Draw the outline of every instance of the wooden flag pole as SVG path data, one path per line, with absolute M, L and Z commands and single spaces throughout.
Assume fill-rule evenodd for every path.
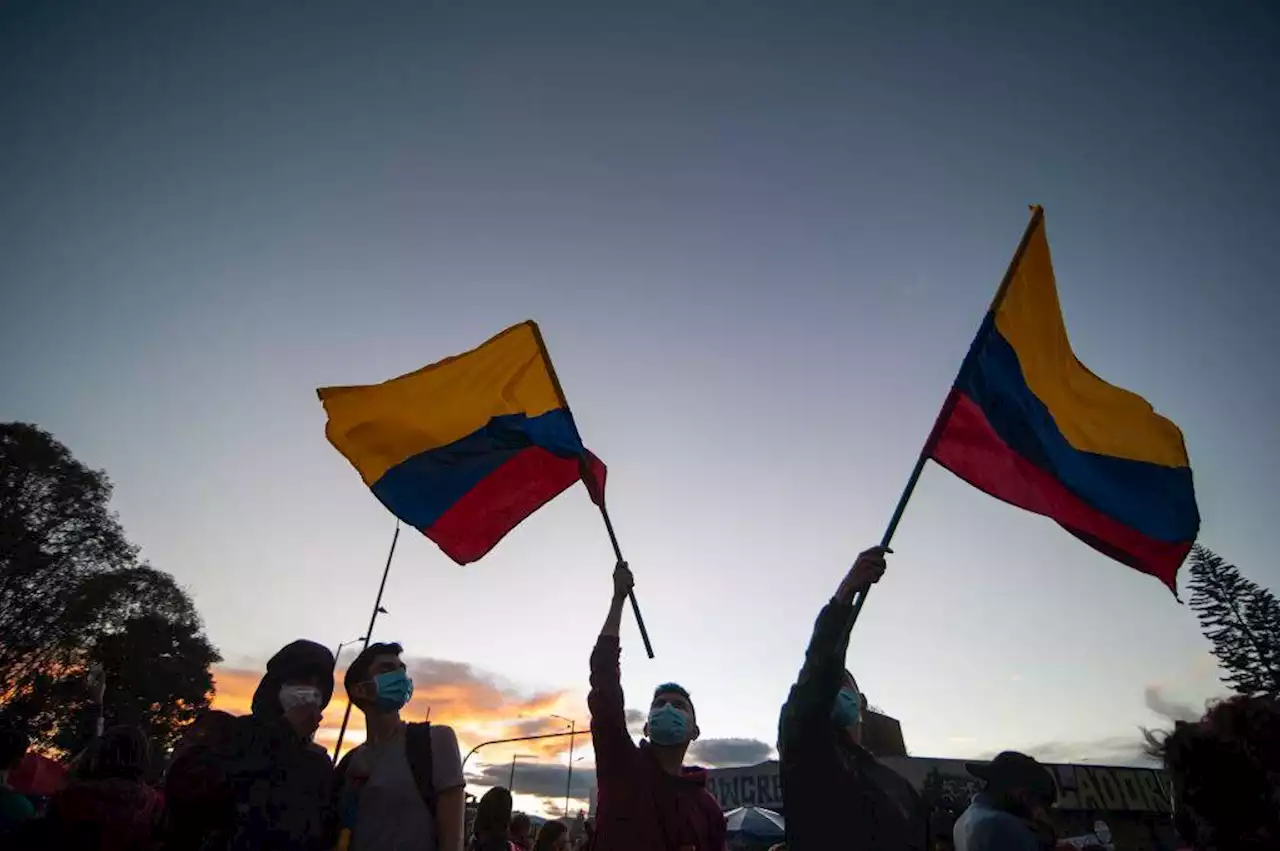
M 579 456 L 580 476 L 599 509 L 617 561 L 621 563 L 625 561 L 607 509 L 603 493 L 596 494 L 592 482 L 594 481 L 586 454 Z M 577 426 L 543 337 L 537 323 L 531 320 L 529 323 L 547 366 L 548 372 L 558 398 L 564 407 L 577 434 Z M 628 595 L 632 609 L 648 658 L 653 659 L 655 656 L 639 606 L 633 589 Z M 578 434 L 580 444 L 582 437 Z
M 378 615 L 382 610 L 381 602 L 400 531 L 400 523 L 398 519 L 379 588 L 367 630 L 365 634 L 361 652 L 368 648 L 372 637 L 374 624 Z M 341 747 L 350 718 L 352 703 L 350 695 L 348 695 L 347 703 L 335 748 L 333 760 L 336 765 L 340 757 Z M 335 657 L 335 670 L 337 661 Z
M 880 542 L 880 547 L 888 549 L 910 498 L 919 479 L 925 464 L 932 455 L 942 431 L 956 403 L 955 385 L 959 384 L 979 347 L 993 326 L 993 322 L 984 319 L 958 371 L 957 375 L 914 466 Z M 1032 214 L 989 309 L 988 317 L 992 319 L 1003 301 L 1013 280 L 1017 268 L 1036 229 L 1042 225 L 1043 209 L 1037 205 L 1031 205 Z M 852 612 L 850 626 L 856 622 L 871 589 L 868 587 L 859 593 Z

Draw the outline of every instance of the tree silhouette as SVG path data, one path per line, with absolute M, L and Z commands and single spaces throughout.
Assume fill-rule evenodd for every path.
M 1190 606 L 1196 611 L 1203 631 L 1213 645 L 1213 652 L 1223 667 L 1223 681 L 1241 694 L 1280 697 L 1280 602 L 1273 593 L 1241 575 L 1238 569 L 1207 548 L 1197 544 L 1193 549 L 1190 562 L 1192 595 Z
M 141 562 L 108 505 L 112 487 L 104 473 L 88 469 L 51 435 L 30 424 L 0 423 L 0 702 L 6 715 L 23 722 L 39 745 L 71 751 L 83 744 L 81 716 L 90 699 L 84 681 L 91 664 L 102 665 L 106 676 L 105 706 L 108 722 L 141 726 L 163 748 L 172 743 L 182 727 L 207 705 L 213 688 L 209 667 L 221 659 L 203 634 L 201 622 L 189 596 L 169 576 Z

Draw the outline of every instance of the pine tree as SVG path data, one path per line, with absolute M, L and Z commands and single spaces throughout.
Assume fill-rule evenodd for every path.
M 1205 547 L 1195 545 L 1190 562 L 1192 596 L 1190 606 L 1196 611 L 1203 631 L 1213 646 L 1213 652 L 1221 664 L 1224 682 L 1241 694 L 1280 697 L 1280 601 L 1273 593 L 1241 575 L 1238 569 Z

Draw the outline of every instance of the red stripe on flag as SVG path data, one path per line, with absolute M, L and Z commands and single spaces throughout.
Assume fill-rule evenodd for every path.
M 997 434 L 978 405 L 961 392 L 953 390 L 952 408 L 931 455 L 934 460 L 970 484 L 1003 501 L 1052 519 L 1094 548 L 1140 571 L 1156 577 L 1176 593 L 1176 574 L 1191 547 L 1191 542 L 1170 543 L 1155 540 L 1100 512 L 1067 490 L 1061 482 L 1013 451 Z
M 536 446 L 520 451 L 479 482 L 460 498 L 430 527 L 421 531 L 457 563 L 466 564 L 479 560 L 513 529 L 529 516 L 579 480 L 581 467 L 578 458 L 564 458 Z M 595 489 L 603 497 L 606 470 L 604 464 L 589 453 L 590 468 L 595 477 Z

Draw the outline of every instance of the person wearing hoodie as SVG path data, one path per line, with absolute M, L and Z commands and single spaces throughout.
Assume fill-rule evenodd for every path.
M 927 812 L 911 784 L 862 747 L 862 719 L 866 712 L 866 701 L 844 663 L 853 623 L 853 598 L 879 580 L 884 573 L 886 548 L 875 547 L 860 554 L 818 619 L 799 676 L 781 712 L 778 747 L 789 851 L 834 851 L 847 848 L 862 851 L 914 851 L 925 848 L 928 834 Z
M 252 698 L 252 715 L 235 718 L 224 739 L 212 745 L 212 759 L 218 766 L 226 788 L 215 798 L 226 801 L 225 809 L 217 814 L 203 848 L 220 851 L 323 851 L 331 845 L 334 823 L 331 805 L 333 770 L 327 755 L 313 746 L 312 739 L 334 689 L 334 656 L 324 645 L 299 639 L 285 646 L 269 660 L 265 673 Z
M 706 788 L 706 771 L 682 765 L 688 747 L 699 735 L 693 703 L 686 689 L 672 682 L 656 687 L 644 732 L 646 739 L 636 746 L 628 730 L 621 683 L 619 630 L 623 607 L 635 582 L 626 563 L 619 563 L 614 571 L 612 600 L 606 621 L 591 656 L 589 706 L 598 785 L 598 811 L 593 851 L 726 851 L 726 821 L 717 801 Z

